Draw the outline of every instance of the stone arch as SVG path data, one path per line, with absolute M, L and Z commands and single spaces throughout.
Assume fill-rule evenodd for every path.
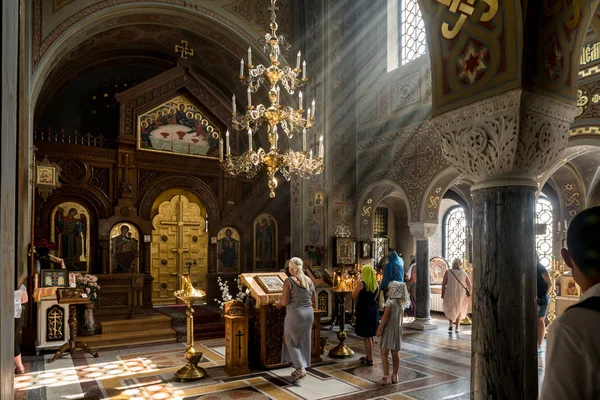
M 155 199 L 163 192 L 170 189 L 175 189 L 179 188 L 188 190 L 193 193 L 205 204 L 208 214 L 208 220 L 211 227 L 217 224 L 220 218 L 218 202 L 217 198 L 208 185 L 196 177 L 190 176 L 176 176 L 167 175 L 159 178 L 148 188 L 139 203 L 139 214 L 142 219 L 149 220 L 151 216 L 151 209 Z
M 420 200 L 419 204 L 420 204 L 418 220 L 419 221 L 431 223 L 439 223 L 439 211 L 441 200 L 452 185 L 460 181 L 463 177 L 456 169 L 449 167 L 444 170 L 434 178 L 423 193 L 423 196 Z
M 34 108 L 39 94 L 47 77 L 54 68 L 59 59 L 65 54 L 91 35 L 115 27 L 118 20 L 125 17 L 133 17 L 140 14 L 149 15 L 169 15 L 180 18 L 184 21 L 204 21 L 215 24 L 223 29 L 227 35 L 235 35 L 237 40 L 243 43 L 243 46 L 256 46 L 256 56 L 260 58 L 260 50 L 256 45 L 255 37 L 228 19 L 201 7 L 193 10 L 170 4 L 153 3 L 151 6 L 139 3 L 130 3 L 125 7 L 117 7 L 111 6 L 90 11 L 94 18 L 81 18 L 61 32 L 55 33 L 52 43 L 36 43 L 34 39 L 33 52 L 33 61 L 34 67 L 30 89 L 32 110 Z
M 407 193 L 399 182 L 390 178 L 383 178 L 372 183 L 361 190 L 362 194 L 359 197 L 357 218 L 356 222 L 357 226 L 357 235 L 360 241 L 372 238 L 373 232 L 373 219 L 376 207 L 384 199 L 391 196 L 397 197 L 404 201 L 406 208 L 408 223 L 412 222 L 414 217 L 411 212 L 410 202 Z

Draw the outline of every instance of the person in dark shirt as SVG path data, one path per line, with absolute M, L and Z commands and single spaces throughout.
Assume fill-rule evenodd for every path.
M 551 284 L 548 272 L 538 259 L 537 264 L 537 296 L 538 316 L 537 323 L 537 337 L 538 353 L 541 352 L 541 347 L 545 334 L 545 319 L 549 303 L 549 295 Z

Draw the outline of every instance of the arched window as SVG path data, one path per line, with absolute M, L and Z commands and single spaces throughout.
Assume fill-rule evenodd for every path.
M 536 203 L 536 227 L 541 227 L 545 224 L 545 234 L 536 230 L 536 251 L 541 263 L 547 268 L 550 268 L 552 263 L 552 243 L 553 231 L 552 227 L 553 223 L 553 214 L 552 205 L 549 200 L 545 197 L 540 196 Z
M 443 231 L 443 257 L 450 262 L 456 258 L 463 260 L 466 253 L 466 216 L 463 207 L 459 206 L 454 206 L 447 211 L 444 217 L 442 227 Z
M 417 0 L 387 0 L 387 67 L 388 72 L 398 68 L 399 64 L 404 65 L 425 54 L 427 49 L 426 44 L 426 36 L 424 24 L 418 4 Z

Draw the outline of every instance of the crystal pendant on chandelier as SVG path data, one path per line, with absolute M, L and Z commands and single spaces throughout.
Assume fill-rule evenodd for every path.
M 302 91 L 298 92 L 298 108 L 282 104 L 281 92 L 286 90 L 289 95 L 294 95 L 297 89 L 305 85 L 307 81 L 306 60 L 301 63 L 301 52 L 297 53 L 295 69 L 282 64 L 281 50 L 288 46 L 283 37 L 277 34 L 275 7 L 276 0 L 271 0 L 271 32 L 265 35 L 265 51 L 269 54 L 270 66 L 252 65 L 252 57 L 251 48 L 248 48 L 247 62 L 247 76 L 244 75 L 245 69 L 244 58 L 240 62 L 240 79 L 247 87 L 247 109 L 244 114 L 238 115 L 235 94 L 232 99 L 233 116 L 232 125 L 237 130 L 248 135 L 248 150 L 240 155 L 232 155 L 229 143 L 229 132 L 226 133 L 226 146 L 227 152 L 224 158 L 223 168 L 231 175 L 245 174 L 249 179 L 254 177 L 264 168 L 268 177 L 268 186 L 270 190 L 270 197 L 274 199 L 277 186 L 275 174 L 279 171 L 288 182 L 295 175 L 305 179 L 322 172 L 324 155 L 323 136 L 320 136 L 315 158 L 312 150 L 307 147 L 309 131 L 315 121 L 315 100 L 308 104 L 305 111 Z M 295 134 L 301 135 L 302 151 L 278 148 L 279 132 L 283 132 L 291 140 Z M 264 125 L 270 146 L 268 152 L 260 147 L 254 151 L 252 138 Z M 252 96 L 262 85 L 268 89 L 268 97 L 270 105 L 252 104 Z

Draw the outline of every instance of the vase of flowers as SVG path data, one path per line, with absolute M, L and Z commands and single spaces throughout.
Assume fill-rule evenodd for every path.
M 244 302 L 247 297 L 250 293 L 249 289 L 244 287 L 241 282 L 239 278 L 237 280 L 238 292 L 234 298 L 230 293 L 228 283 L 227 281 L 222 281 L 219 276 L 217 280 L 221 294 L 221 299 L 216 298 L 214 299 L 217 304 L 219 304 L 219 309 L 224 310 L 228 302 L 234 301 L 240 303 L 235 305 L 235 307 L 244 307 Z M 233 305 L 229 305 L 228 308 L 229 308 Z
M 305 248 L 305 252 L 306 252 L 309 259 L 312 260 L 314 266 L 321 266 L 325 255 L 326 249 L 325 247 L 317 245 L 318 246 L 310 245 L 306 245 Z
M 86 305 L 84 318 L 84 322 L 81 335 L 93 335 L 96 329 L 94 315 L 94 303 L 98 297 L 98 291 L 100 290 L 100 286 L 97 282 L 98 280 L 96 276 L 89 274 L 83 275 L 79 273 L 75 274 L 76 285 L 84 290 L 83 291 L 92 302 L 92 303 Z

